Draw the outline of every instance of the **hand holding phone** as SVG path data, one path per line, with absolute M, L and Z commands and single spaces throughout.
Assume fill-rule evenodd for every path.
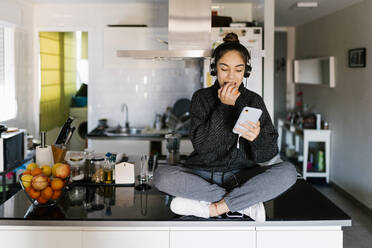
M 262 110 L 257 108 L 248 107 L 244 107 L 233 129 L 233 132 L 240 135 L 245 138 L 251 141 L 252 141 L 258 136 L 258 132 L 257 134 L 251 134 L 251 131 L 247 128 L 243 126 L 245 126 L 249 125 L 251 126 L 254 125 L 258 122 L 262 114 Z M 249 124 L 248 120 L 249 121 L 253 124 L 251 125 Z M 259 125 L 258 128 L 259 130 Z

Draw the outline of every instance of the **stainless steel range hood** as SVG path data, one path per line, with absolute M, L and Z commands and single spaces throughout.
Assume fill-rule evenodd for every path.
M 168 50 L 117 50 L 117 57 L 130 57 L 138 59 L 180 59 L 211 57 L 211 45 L 210 41 L 211 35 L 211 0 L 169 0 L 168 21 Z

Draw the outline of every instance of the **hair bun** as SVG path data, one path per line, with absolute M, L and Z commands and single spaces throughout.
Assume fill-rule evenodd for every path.
M 238 35 L 232 32 L 227 34 L 226 35 L 223 39 L 223 40 L 225 43 L 230 42 L 235 42 L 239 43 Z

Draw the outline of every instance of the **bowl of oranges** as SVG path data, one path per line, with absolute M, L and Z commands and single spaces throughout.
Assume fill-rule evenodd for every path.
M 35 163 L 30 163 L 27 167 L 26 171 L 19 175 L 20 183 L 23 190 L 26 194 L 27 198 L 31 201 L 31 203 L 37 206 L 52 206 L 56 204 L 63 194 L 70 175 L 70 167 L 68 164 L 58 163 L 54 164 L 52 167 L 48 165 L 43 165 L 40 167 Z

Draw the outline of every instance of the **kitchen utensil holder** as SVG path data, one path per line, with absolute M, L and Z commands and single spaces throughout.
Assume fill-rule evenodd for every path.
M 58 163 L 63 162 L 67 151 L 66 147 L 62 146 L 62 147 L 54 145 L 52 145 L 53 159 L 54 157 L 54 163 Z

